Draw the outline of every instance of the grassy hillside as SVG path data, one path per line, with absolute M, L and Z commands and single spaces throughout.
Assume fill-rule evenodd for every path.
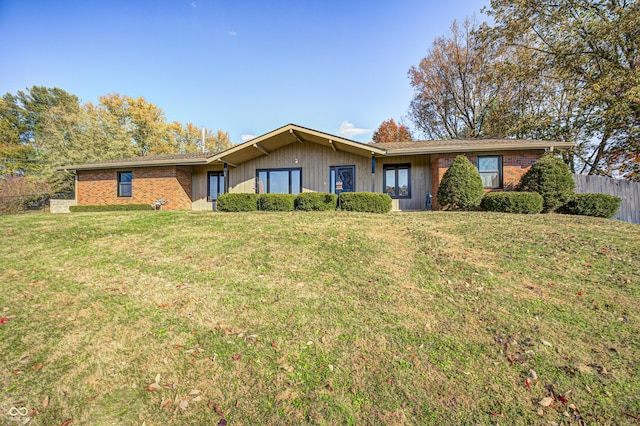
M 51 216 L 38 214 L 0 217 L 0 384 L 0 415 L 8 418 L 11 407 L 27 407 L 33 424 L 140 424 L 153 425 L 216 424 L 224 418 L 230 424 L 536 424 L 561 423 L 638 424 L 640 410 L 640 227 L 615 221 L 556 215 L 523 216 L 479 213 L 416 213 L 376 215 L 332 213 L 232 214 L 185 212 L 125 212 Z

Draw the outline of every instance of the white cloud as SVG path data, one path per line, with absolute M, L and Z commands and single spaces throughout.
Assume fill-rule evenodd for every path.
M 237 32 L 235 31 L 232 31 L 228 32 L 228 35 L 232 36 L 236 36 L 237 34 Z
M 241 134 L 242 142 L 246 142 L 250 140 L 255 138 L 257 136 L 250 134 Z
M 192 8 L 195 8 L 193 9 L 197 8 L 197 5 L 195 1 L 192 1 L 190 4 Z
M 348 137 L 348 138 L 369 133 L 371 132 L 371 129 L 358 128 L 352 123 L 346 120 L 342 122 L 337 130 L 337 134 L 341 136 Z

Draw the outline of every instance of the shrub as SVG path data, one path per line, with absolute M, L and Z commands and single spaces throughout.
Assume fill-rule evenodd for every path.
M 537 214 L 541 212 L 543 208 L 543 199 L 540 194 L 533 192 L 488 192 L 483 198 L 480 205 L 483 210 L 495 212 L 515 213 L 524 214 Z
M 257 210 L 258 195 L 253 193 L 227 193 L 219 196 L 217 200 L 217 210 L 224 212 L 232 212 L 255 211 Z
M 380 213 L 388 213 L 391 209 L 391 198 L 388 194 L 363 192 L 344 192 L 340 194 L 339 203 L 341 210 L 350 211 Z
M 459 155 L 454 161 L 445 173 L 439 186 L 437 193 L 437 203 L 446 208 L 468 210 L 477 207 L 481 202 L 484 192 L 482 179 L 477 169 L 465 156 Z
M 545 155 L 536 162 L 531 167 L 522 177 L 517 189 L 519 191 L 538 192 L 544 199 L 543 212 L 550 212 L 554 211 L 571 199 L 575 186 L 574 182 L 568 167 L 563 161 L 550 155 Z
M 295 209 L 303 211 L 324 211 L 335 210 L 337 205 L 337 200 L 338 198 L 336 194 L 323 193 L 319 192 L 305 192 L 299 194 L 295 199 Z
M 258 199 L 258 209 L 266 211 L 294 211 L 294 201 L 296 196 L 292 194 L 261 194 Z
M 115 204 L 113 205 L 79 205 L 69 207 L 70 212 L 96 212 L 119 211 L 137 211 L 154 210 L 150 204 Z
M 564 205 L 558 209 L 558 212 L 566 214 L 581 215 L 608 218 L 614 217 L 620 206 L 621 198 L 607 194 L 593 193 L 586 194 L 575 194 L 573 198 Z

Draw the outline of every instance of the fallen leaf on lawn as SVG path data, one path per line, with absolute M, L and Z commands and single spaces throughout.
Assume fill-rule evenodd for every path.
M 60 426 L 67 426 L 71 424 L 72 423 L 72 419 L 69 419 L 65 420 L 62 424 L 61 422 Z
M 531 380 L 537 380 L 538 378 L 537 373 L 532 369 L 531 369 L 528 376 Z
M 234 354 L 232 357 L 233 360 L 236 361 L 241 359 L 241 355 L 239 354 Z
M 200 394 L 200 391 L 198 390 L 191 390 L 189 393 L 189 395 L 196 395 Z
M 282 368 L 286 371 L 291 373 L 292 372 L 294 371 L 294 368 L 290 366 L 286 365 L 285 364 Z
M 552 347 L 552 344 L 549 342 L 545 340 L 541 339 L 541 343 L 546 346 L 551 347 Z
M 201 401 L 202 397 L 201 399 L 201 395 L 200 397 L 199 395 L 191 399 L 191 402 L 197 402 Z
M 184 411 L 188 408 L 188 401 L 183 399 L 182 401 L 181 399 L 178 405 L 179 408 Z
M 42 403 L 43 408 L 47 408 L 49 404 L 49 397 L 47 396 L 46 395 Z
M 91 397 L 87 398 L 86 402 L 89 403 L 96 399 L 98 395 L 97 393 L 96 395 L 95 395 Z
M 161 375 L 159 374 L 158 373 L 155 377 L 155 381 L 156 383 L 160 383 L 161 379 Z
M 159 389 L 160 387 L 159 383 L 155 382 L 151 384 L 145 389 L 148 391 L 155 391 Z
M 214 410 L 220 417 L 224 417 L 224 414 L 219 404 L 215 404 L 214 406 Z
M 551 405 L 553 401 L 553 398 L 551 397 L 546 397 L 539 401 L 539 405 L 544 406 L 542 407 L 547 407 Z
M 41 369 L 44 365 L 43 363 L 39 363 L 35 364 L 32 368 L 33 371 L 37 371 Z
M 31 409 L 28 411 L 28 415 L 32 417 L 37 415 L 40 414 L 38 410 L 36 409 Z
M 218 426 L 227 426 L 227 421 L 225 419 L 221 419 L 218 424 Z

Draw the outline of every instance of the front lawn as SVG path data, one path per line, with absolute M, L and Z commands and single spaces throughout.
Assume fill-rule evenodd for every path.
M 217 424 L 224 418 L 229 425 L 280 424 L 564 424 L 639 424 L 640 410 L 640 226 L 615 221 L 562 215 L 522 215 L 439 212 L 378 215 L 337 212 L 245 213 L 232 214 L 164 211 L 0 216 L 0 419 L 8 423 L 20 415 L 10 409 L 26 407 L 32 424 L 143 424 L 150 425 Z

